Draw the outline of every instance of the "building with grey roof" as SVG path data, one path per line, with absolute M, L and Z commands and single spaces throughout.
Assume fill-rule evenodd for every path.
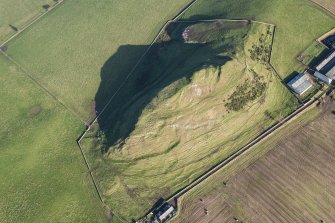
M 296 94 L 301 95 L 310 89 L 313 85 L 309 75 L 306 71 L 305 73 L 301 73 L 295 76 L 288 84 L 288 85 Z
M 316 77 L 323 82 L 329 85 L 332 83 L 332 79 L 331 79 L 328 77 L 324 75 L 319 72 L 315 72 L 314 75 Z
M 334 80 L 335 78 L 335 51 L 331 54 L 316 67 L 316 70 L 320 73 L 328 77 L 329 78 Z

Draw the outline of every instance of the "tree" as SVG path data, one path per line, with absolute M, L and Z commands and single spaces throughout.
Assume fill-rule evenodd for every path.
M 9 24 L 10 28 L 16 32 L 18 31 L 18 28 L 13 25 Z
M 47 11 L 50 7 L 50 5 L 48 4 L 46 4 L 41 7 Z

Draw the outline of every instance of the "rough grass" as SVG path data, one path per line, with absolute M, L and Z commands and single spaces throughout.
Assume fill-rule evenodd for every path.
M 189 183 L 211 166 L 225 158 L 248 142 L 275 122 L 279 120 L 295 108 L 295 99 L 290 93 L 275 77 L 272 71 L 267 69 L 266 65 L 250 59 L 250 50 L 253 44 L 258 41 L 262 33 L 266 33 L 269 26 L 258 24 L 252 24 L 247 36 L 243 32 L 232 39 L 242 45 L 237 45 L 234 59 L 219 65 L 205 66 L 191 74 L 189 81 L 176 91 L 173 86 L 179 86 L 174 82 L 162 89 L 141 112 L 134 129 L 122 143 L 114 145 L 110 148 L 107 154 L 102 155 L 102 148 L 92 131 L 83 142 L 85 148 L 94 170 L 95 175 L 106 201 L 116 213 L 128 220 L 139 217 L 143 214 L 161 197 L 167 197 Z M 248 104 L 245 109 L 235 112 L 228 112 L 224 105 L 224 101 L 239 83 L 243 83 L 245 79 L 252 76 L 251 69 L 263 76 L 267 84 L 267 90 L 260 99 Z M 126 105 L 127 110 L 122 110 L 117 120 L 123 120 L 123 116 L 129 119 L 134 117 L 137 112 L 133 110 L 135 105 L 143 103 L 143 97 L 148 97 L 149 93 L 144 94 L 140 92 Z M 175 61 L 185 61 L 182 65 L 185 70 L 204 55 L 207 51 L 198 51 L 202 53 L 183 54 L 187 59 L 175 57 L 164 66 L 174 65 Z M 177 65 L 176 69 L 163 74 L 168 77 L 180 70 Z M 272 35 L 268 35 L 265 43 L 271 44 Z M 272 119 L 265 115 L 266 111 L 274 115 Z M 125 126 L 118 127 L 113 124 L 110 128 L 120 129 Z M 174 92 L 168 97 L 164 96 L 166 92 Z M 149 91 L 154 91 L 155 87 L 149 87 Z M 162 94 L 164 99 L 160 101 Z M 243 39 L 242 44 L 239 39 Z
M 16 32 L 8 25 L 12 25 L 20 30 L 22 28 L 31 21 L 45 11 L 42 7 L 43 5 L 48 4 L 52 6 L 56 2 L 49 0 L 9 0 L 11 1 L 5 0 L 1 0 L 0 3 L 0 43 L 4 41 Z
M 183 19 L 211 18 L 246 19 L 250 18 L 272 23 L 277 26 L 272 57 L 272 62 L 275 67 L 283 78 L 284 78 L 300 67 L 295 58 L 314 41 L 319 37 L 335 26 L 335 18 L 325 14 L 322 10 L 309 0 L 221 0 L 200 0 L 184 14 Z
M 329 134 L 334 127 L 335 119 L 330 104 L 322 108 L 314 108 L 301 116 L 240 157 L 236 162 L 232 163 L 193 190 L 186 194 L 180 203 L 180 212 L 178 216 L 173 222 L 195 221 L 200 222 L 234 222 L 234 217 L 244 222 L 276 222 L 280 221 L 287 222 L 317 222 L 321 220 L 328 222 L 334 221 L 334 190 L 332 184 L 334 151 L 333 150 L 334 141 Z M 210 214 L 206 216 L 203 209 L 207 208 Z
M 1 55 L 0 60 L 0 105 L 2 112 L 0 119 L 0 180 L 0 222 L 104 222 L 103 210 L 92 186 L 75 140 L 81 130 L 81 123 L 62 107 L 41 90 L 12 64 Z
M 134 0 L 119 1 L 101 0 L 84 0 L 79 2 L 75 1 L 66 1 L 58 8 L 10 43 L 7 52 L 24 67 L 38 80 L 65 103 L 69 107 L 85 119 L 95 115 L 94 104 L 94 99 L 102 78 L 101 69 L 110 56 L 117 52 L 119 46 L 130 44 L 146 45 L 151 42 L 154 37 L 165 22 L 176 14 L 190 0 L 170 0 L 166 1 L 152 0 L 139 3 Z M 133 51 L 124 52 L 121 59 L 110 65 L 106 71 L 103 82 L 111 82 L 115 85 L 109 86 L 102 96 L 106 102 L 126 75 L 146 49 L 144 46 Z

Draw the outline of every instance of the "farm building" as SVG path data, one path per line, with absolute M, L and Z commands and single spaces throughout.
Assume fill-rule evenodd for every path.
M 154 222 L 161 223 L 166 222 L 172 218 L 175 214 L 176 212 L 174 207 L 168 203 L 166 202 L 164 202 L 159 208 L 154 211 L 155 218 L 156 218 Z
M 288 84 L 288 85 L 296 94 L 301 95 L 311 88 L 313 85 L 310 79 L 310 77 L 308 73 L 306 71 L 305 73 L 301 73 L 295 76 Z
M 335 78 L 335 51 L 331 54 L 316 67 L 316 70 L 320 73 L 328 77 L 329 78 L 334 80 Z
M 324 75 L 319 72 L 315 72 L 314 75 L 316 77 L 322 81 L 323 82 L 329 85 L 332 83 L 332 79 L 331 79 Z

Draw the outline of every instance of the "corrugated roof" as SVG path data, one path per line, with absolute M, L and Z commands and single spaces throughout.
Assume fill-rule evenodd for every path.
M 332 80 L 326 76 L 322 74 L 319 72 L 315 72 L 314 75 L 316 77 L 327 84 L 331 84 Z
M 332 65 L 330 66 L 333 67 L 333 65 L 335 65 L 334 62 L 335 64 L 335 50 L 334 52 L 319 64 L 316 68 L 317 71 L 321 71 L 321 73 L 324 73 L 320 70 L 324 70 L 326 66 L 329 66 L 329 63 L 334 64 Z
M 310 82 L 309 77 L 308 75 L 304 73 L 299 73 L 301 74 L 296 75 L 288 84 L 289 87 L 296 93 L 300 95 L 301 95 L 304 93 L 314 85 Z

